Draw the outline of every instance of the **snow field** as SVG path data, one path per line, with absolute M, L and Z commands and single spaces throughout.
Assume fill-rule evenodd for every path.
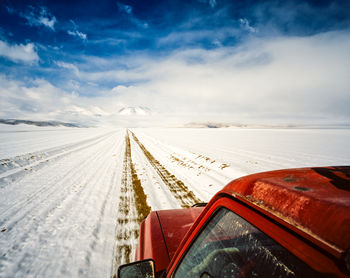
M 24 125 L 9 126 L 0 124 L 0 158 L 14 157 L 20 155 L 57 147 L 62 147 L 67 144 L 70 145 L 75 143 L 79 143 L 83 140 L 93 139 L 100 135 L 106 134 L 108 131 L 112 131 L 112 129 L 100 128 L 79 128 L 57 127 L 40 127 Z
M 137 129 L 135 129 L 135 134 L 140 140 L 161 164 L 180 180 L 202 201 L 208 202 L 212 196 L 226 184 L 233 179 L 232 175 L 238 177 L 244 175 L 244 172 L 234 169 L 227 164 L 205 156 L 199 153 L 194 153 L 165 143 L 155 138 L 145 134 Z
M 153 156 L 138 139 L 135 135 L 131 132 L 133 139 L 137 144 L 140 148 L 148 160 L 150 164 L 155 170 L 160 178 L 161 178 L 163 182 L 168 188 L 173 196 L 181 203 L 181 207 L 185 208 L 190 207 L 194 204 L 202 201 L 196 197 L 191 190 L 189 190 L 185 184 L 175 176 L 171 173 L 157 160 Z
M 81 129 L 53 128 L 49 129 L 9 127 L 5 129 L 0 127 L 0 232 L 0 277 L 110 277 L 115 274 L 119 265 L 133 260 L 138 237 L 141 216 L 135 199 L 140 200 L 135 184 L 139 179 L 147 197 L 145 206 L 150 206 L 152 210 L 179 208 L 189 206 L 198 201 L 209 201 L 211 197 L 232 179 L 255 172 L 284 168 L 350 164 L 350 130 L 265 130 L 227 129 L 133 129 L 129 132 L 125 129 Z
M 181 180 L 181 174 L 187 175 L 183 179 L 186 184 L 190 184 L 194 192 L 205 200 L 231 180 L 247 174 L 278 169 L 315 166 L 350 165 L 350 129 L 234 129 L 193 129 L 165 128 L 143 129 L 133 129 L 138 138 L 147 146 L 151 153 L 156 151 L 155 156 L 169 169 L 173 168 L 176 173 L 175 161 L 171 161 L 171 155 L 183 156 L 182 161 L 192 161 L 203 167 L 198 175 L 191 175 L 194 169 L 182 169 L 178 175 Z M 212 177 L 213 185 L 208 188 L 208 183 Z M 204 171 L 207 166 L 211 171 Z M 220 169 L 223 164 L 226 168 Z M 209 194 L 204 196 L 206 190 Z M 178 166 L 183 166 L 180 162 Z M 195 170 L 195 165 L 191 164 Z M 191 173 L 186 174 L 187 170 Z
M 59 160 L 49 163 L 37 171 L 27 172 L 25 176 L 18 180 L 1 188 L 0 201 L 0 227 L 7 230 L 1 234 L 0 241 L 1 250 L 0 265 L 0 277 L 109 277 L 111 270 L 116 218 L 115 198 L 118 194 L 121 171 L 120 157 L 123 157 L 122 147 L 123 141 L 122 132 L 118 131 L 112 134 L 107 133 L 102 140 L 98 141 L 86 148 L 79 149 L 63 157 Z
M 150 163 L 138 145 L 134 140 L 131 140 L 132 156 L 132 160 L 135 166 L 136 171 L 147 196 L 147 203 L 151 206 L 152 210 L 157 210 L 173 208 L 181 208 L 181 203 L 171 194 L 169 194 L 169 190 Z

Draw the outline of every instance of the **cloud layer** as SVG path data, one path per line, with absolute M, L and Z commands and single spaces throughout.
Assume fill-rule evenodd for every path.
M 111 70 L 107 72 L 89 73 L 79 72 L 83 78 L 90 81 L 107 80 L 113 80 L 121 82 L 127 80 L 140 84 L 129 86 L 116 86 L 112 91 L 120 102 L 137 105 L 146 105 L 160 111 L 176 114 L 201 115 L 209 120 L 213 114 L 226 115 L 226 120 L 244 119 L 251 118 L 257 119 L 264 117 L 267 121 L 278 117 L 283 119 L 304 119 L 321 120 L 325 118 L 348 119 L 350 115 L 349 107 L 350 103 L 349 95 L 350 89 L 349 77 L 350 59 L 350 37 L 348 32 L 330 32 L 309 37 L 281 37 L 270 39 L 253 39 L 236 48 L 223 48 L 212 50 L 195 49 L 180 51 L 161 59 L 153 59 L 137 57 L 129 64 L 135 64 L 134 68 L 127 71 L 119 70 Z
M 148 123 L 177 124 L 192 121 L 263 122 L 292 123 L 296 122 L 345 123 L 350 121 L 350 75 L 350 4 L 345 4 L 339 0 L 317 2 L 313 1 L 226 1 L 202 0 L 180 1 L 164 0 L 150 5 L 145 2 L 103 1 L 96 5 L 95 1 L 78 0 L 68 4 L 63 1 L 48 2 L 44 7 L 33 0 L 26 2 L 10 2 L 0 7 L 0 38 L 1 118 L 18 117 L 71 121 L 108 122 L 126 125 L 142 125 Z M 154 112 L 151 117 L 136 118 L 131 122 L 116 113 L 124 106 L 147 106 Z
M 117 85 L 112 89 L 101 92 L 99 97 L 90 98 L 82 97 L 75 93 L 67 93 L 42 80 L 34 80 L 32 87 L 8 80 L 3 75 L 1 83 L 3 88 L 1 93 L 4 98 L 1 117 L 13 117 L 20 114 L 24 115 L 34 114 L 62 120 L 75 119 L 80 113 L 83 119 L 89 118 L 95 121 L 114 116 L 114 120 L 118 121 L 117 111 L 124 106 L 147 106 L 161 115 L 163 121 L 167 117 L 173 121 L 176 117 L 178 122 L 196 120 L 249 121 L 271 122 L 277 119 L 281 122 L 306 121 L 321 122 L 328 119 L 343 122 L 350 119 L 349 79 L 350 57 L 350 35 L 345 32 L 330 32 L 309 37 L 281 37 L 270 39 L 253 39 L 236 48 L 223 48 L 212 50 L 195 49 L 180 51 L 156 60 L 146 56 L 130 57 L 127 63 L 133 66 L 126 71 L 118 69 L 106 71 L 88 72 L 79 70 L 78 66 L 57 61 L 59 67 L 69 70 L 82 83 L 110 81 L 122 83 L 128 81 L 134 85 Z M 116 61 L 98 61 L 108 66 Z
M 33 43 L 28 43 L 24 45 L 23 44 L 15 45 L 17 44 L 11 45 L 5 41 L 0 41 L 0 56 L 2 56 L 7 58 L 12 61 L 16 62 L 20 62 L 29 63 L 38 62 L 39 58 L 34 45 Z

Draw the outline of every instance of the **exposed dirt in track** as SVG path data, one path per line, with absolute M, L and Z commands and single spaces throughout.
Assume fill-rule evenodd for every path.
M 134 140 L 139 146 L 143 152 L 164 183 L 169 189 L 176 199 L 180 201 L 182 207 L 185 208 L 190 207 L 195 204 L 202 201 L 191 191 L 188 188 L 182 181 L 178 179 L 172 174 L 157 160 L 153 156 L 144 146 L 137 138 L 134 133 L 130 132 Z
M 147 197 L 144 192 L 133 165 L 131 157 L 131 150 L 129 134 L 127 131 L 125 138 L 125 153 L 123 163 L 123 173 L 121 183 L 119 207 L 118 208 L 118 215 L 116 233 L 116 238 L 115 257 L 113 274 L 115 274 L 119 265 L 131 262 L 133 259 L 133 254 L 139 235 L 139 226 L 143 219 L 150 213 L 151 209 L 147 202 Z

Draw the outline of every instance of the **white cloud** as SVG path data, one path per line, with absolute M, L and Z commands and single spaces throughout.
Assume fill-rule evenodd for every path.
M 25 13 L 21 12 L 18 13 L 19 15 L 27 20 L 27 24 L 31 26 L 40 26 L 42 25 L 54 31 L 55 30 L 54 26 L 57 21 L 55 16 L 52 15 L 49 10 L 45 7 L 35 8 L 29 5 L 30 11 Z M 17 11 L 12 11 L 15 12 Z
M 146 75 L 143 69 L 135 70 L 114 70 L 112 69 L 107 71 L 89 72 L 80 71 L 79 73 L 82 79 L 83 79 L 94 82 L 97 81 L 102 84 L 105 81 L 110 81 L 135 82 L 145 80 L 146 77 L 147 79 L 147 73 Z
M 83 78 L 91 79 L 96 82 L 111 80 L 121 83 L 126 81 L 134 86 L 113 88 L 113 92 L 117 93 L 116 101 L 133 106 L 141 105 L 150 107 L 158 111 L 180 115 L 202 115 L 206 117 L 225 115 L 230 119 L 254 118 L 259 120 L 284 119 L 350 119 L 350 85 L 349 81 L 350 55 L 350 37 L 348 32 L 331 32 L 308 37 L 284 37 L 269 39 L 254 39 L 236 48 L 220 48 L 213 50 L 196 49 L 180 51 L 165 58 L 151 59 L 144 57 L 134 57 L 130 62 L 135 68 L 128 70 L 111 70 L 107 72 L 84 73 Z
M 240 23 L 240 27 L 252 33 L 258 32 L 257 31 L 257 29 L 251 26 L 248 20 L 249 19 L 244 18 L 240 18 L 239 21 Z
M 119 85 L 115 87 L 111 90 L 112 93 L 117 94 L 123 93 L 127 91 L 129 89 L 133 87 L 131 86 L 129 86 Z
M 0 41 L 0 56 L 2 56 L 15 62 L 19 62 L 30 63 L 37 62 L 39 59 L 38 55 L 35 49 L 35 47 L 33 43 L 28 43 L 25 45 L 21 44 L 17 45 L 18 44 L 11 45 L 4 41 Z
M 82 39 L 82 40 L 86 40 L 87 39 L 87 35 L 79 31 L 75 30 L 71 31 L 72 30 L 68 30 L 67 32 L 69 35 L 78 37 Z
M 79 71 L 78 67 L 73 64 L 60 61 L 57 61 L 55 62 L 59 67 L 72 70 L 75 74 L 75 75 L 79 76 Z
M 68 30 L 67 33 L 68 34 L 72 36 L 78 37 L 83 40 L 85 41 L 87 39 L 87 35 L 85 33 L 78 31 L 78 25 L 72 20 L 69 21 L 71 22 L 73 26 L 73 30 Z
M 229 28 L 225 27 L 220 29 L 212 30 L 200 30 L 177 32 L 173 32 L 164 37 L 163 37 L 158 40 L 158 44 L 161 46 L 166 45 L 184 45 L 189 44 L 203 40 L 213 41 L 213 38 L 215 38 L 214 41 L 223 41 L 229 37 L 234 37 L 240 35 L 241 31 L 237 28 L 229 27 Z
M 61 120 L 72 119 L 92 119 L 99 117 L 117 120 L 113 116 L 123 106 L 146 106 L 159 113 L 155 120 L 167 121 L 167 119 L 190 121 L 201 119 L 206 120 L 244 121 L 248 119 L 259 121 L 276 121 L 292 123 L 299 120 L 312 121 L 350 121 L 350 85 L 349 81 L 350 55 L 350 33 L 345 31 L 324 33 L 309 37 L 291 37 L 255 38 L 235 47 L 219 47 L 211 50 L 199 49 L 191 49 L 174 52 L 166 57 L 152 57 L 137 55 L 127 58 L 112 58 L 106 59 L 90 57 L 84 57 L 87 64 L 75 65 L 63 62 L 55 62 L 59 67 L 70 69 L 79 75 L 80 92 L 84 92 L 85 86 L 93 82 L 97 90 L 105 84 L 115 84 L 113 89 L 101 92 L 101 97 L 89 98 L 61 91 L 44 80 L 36 80 L 32 86 L 9 80 L 3 77 L 0 81 L 1 108 L 0 116 L 22 114 L 45 117 L 45 115 Z M 98 69 L 105 68 L 109 70 L 91 72 L 81 71 L 89 65 Z
M 50 19 L 46 17 L 40 17 L 39 20 L 40 23 L 48 27 L 53 30 L 54 30 L 54 25 L 56 21 L 56 19 L 57 18 L 53 17 Z
M 80 96 L 75 93 L 68 93 L 54 86 L 45 80 L 39 79 L 31 80 L 31 85 L 18 81 L 10 79 L 4 75 L 0 74 L 0 94 L 1 98 L 0 107 L 0 118 L 10 118 L 36 120 L 57 120 L 69 122 L 76 122 L 89 125 L 98 123 L 102 117 L 110 117 L 111 113 L 107 111 L 104 107 L 110 108 L 113 113 L 113 100 L 101 98 L 90 99 L 85 97 Z

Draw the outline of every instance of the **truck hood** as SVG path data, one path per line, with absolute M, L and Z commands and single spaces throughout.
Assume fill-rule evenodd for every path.
M 203 207 L 199 208 L 191 208 L 187 209 L 171 210 L 159 211 L 157 212 L 162 229 L 165 242 L 168 251 L 169 259 L 171 260 L 177 249 L 182 240 L 189 229 L 193 224 L 204 208 Z
M 139 245 L 137 247 L 135 259 L 140 260 L 152 258 L 155 262 L 157 272 L 166 268 L 170 262 L 182 240 L 189 229 L 203 210 L 203 206 L 197 208 L 193 208 L 170 210 L 164 210 L 152 212 L 149 215 L 141 224 Z

